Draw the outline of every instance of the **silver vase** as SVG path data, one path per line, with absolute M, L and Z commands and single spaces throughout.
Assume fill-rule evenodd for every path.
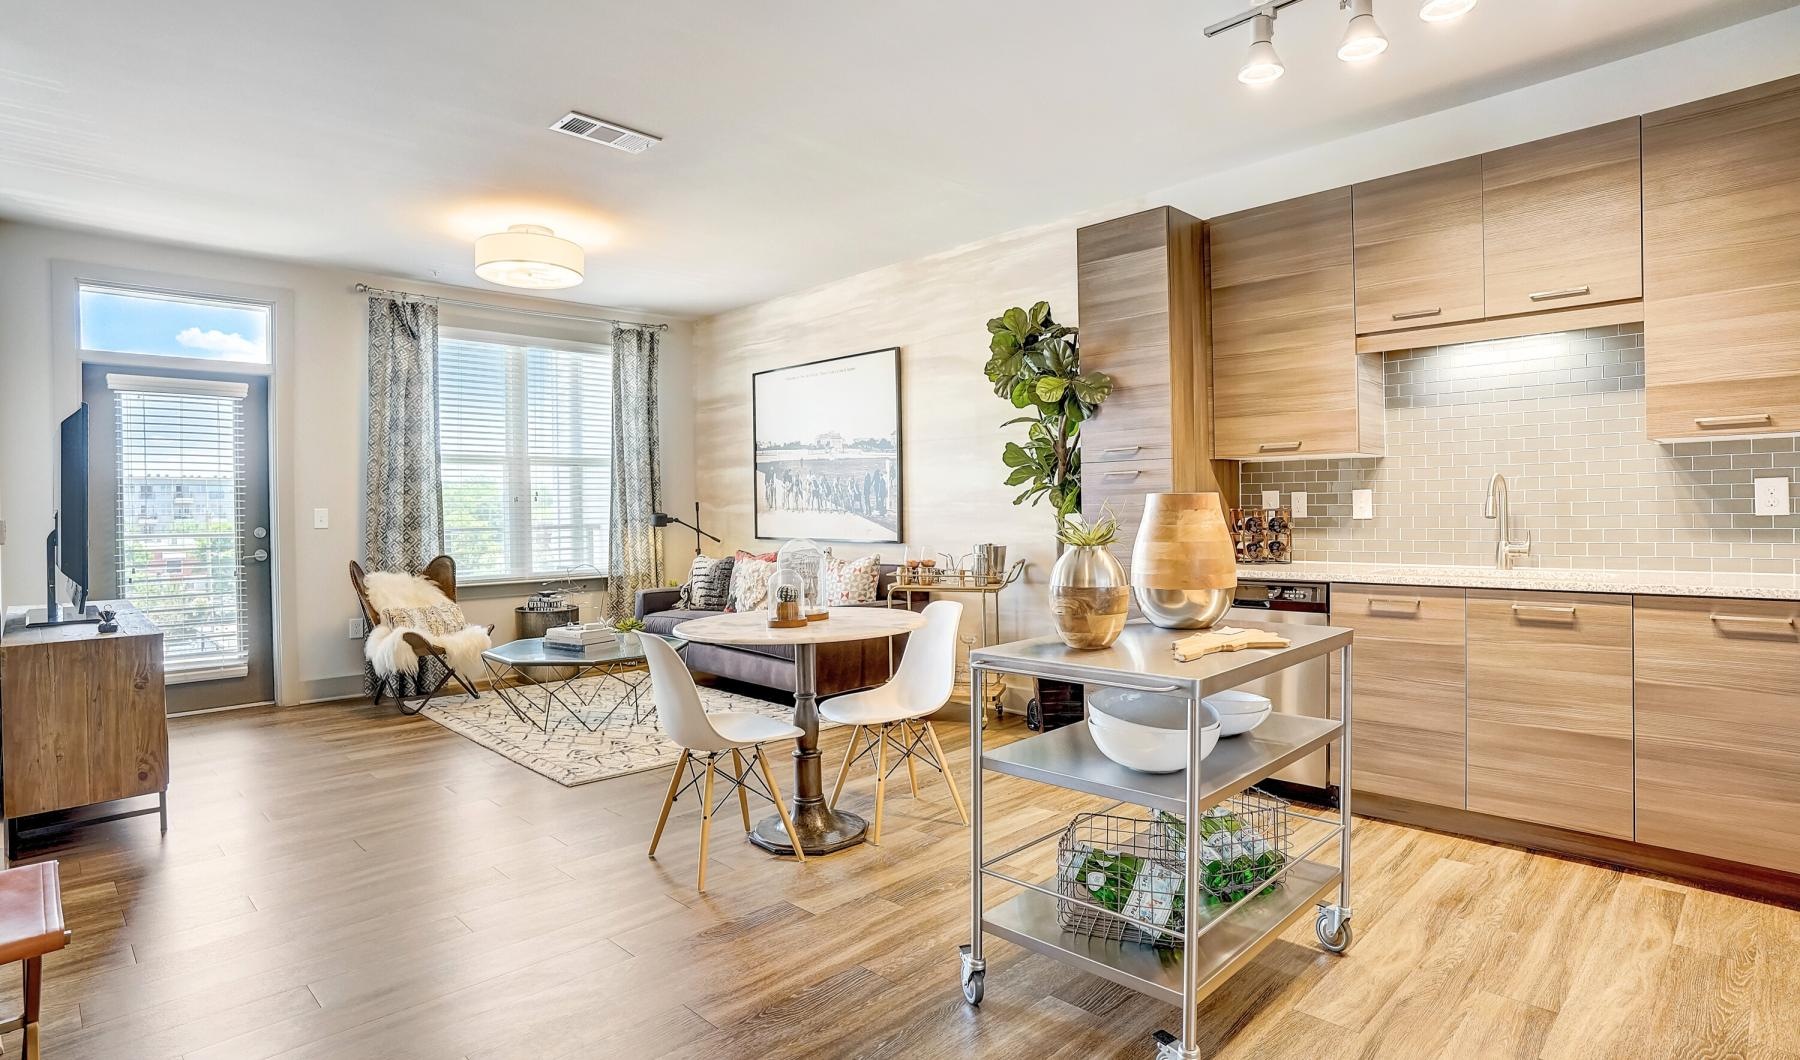
M 1231 589 L 1148 589 L 1135 586 L 1134 591 L 1138 605 L 1145 618 L 1158 627 L 1172 629 L 1208 629 L 1223 618 L 1232 605 L 1236 593 Z
M 1051 572 L 1049 597 L 1059 636 L 1070 647 L 1083 650 L 1096 650 L 1111 646 L 1125 627 L 1130 604 L 1130 590 L 1124 568 L 1107 548 L 1095 546 L 1066 548 Z

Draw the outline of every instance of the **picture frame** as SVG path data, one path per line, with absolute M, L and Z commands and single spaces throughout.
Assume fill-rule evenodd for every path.
M 900 543 L 904 536 L 903 447 L 900 398 L 900 347 L 889 347 L 755 372 L 752 377 L 752 505 L 756 539 L 810 538 L 817 541 L 874 544 Z

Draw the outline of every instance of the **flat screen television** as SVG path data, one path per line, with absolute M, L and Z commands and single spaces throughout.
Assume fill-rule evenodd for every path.
M 27 625 L 33 627 L 99 622 L 98 610 L 86 604 L 89 591 L 88 544 L 88 431 L 89 423 L 88 406 L 84 403 L 61 423 L 58 506 L 53 516 L 53 528 L 46 540 L 46 608 L 28 613 Z M 59 601 L 57 578 L 59 573 L 71 583 L 70 607 Z

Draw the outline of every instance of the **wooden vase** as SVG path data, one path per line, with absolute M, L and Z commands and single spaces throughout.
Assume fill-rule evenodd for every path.
M 1154 624 L 1168 628 L 1208 628 L 1228 611 L 1237 582 L 1235 548 L 1221 495 L 1217 493 L 1160 493 L 1146 495 L 1145 509 L 1133 550 L 1130 580 L 1142 612 Z

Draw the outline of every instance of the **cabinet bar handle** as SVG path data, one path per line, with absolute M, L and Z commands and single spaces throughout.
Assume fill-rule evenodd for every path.
M 1552 300 L 1585 295 L 1589 294 L 1591 290 L 1590 286 L 1583 286 L 1529 293 L 1528 298 L 1533 302 Z
M 1264 452 L 1293 451 L 1299 450 L 1303 443 L 1298 441 L 1290 442 L 1264 443 L 1259 444 L 1259 451 Z
M 1397 598 L 1373 597 L 1368 600 L 1368 605 L 1371 610 L 1377 607 L 1405 608 L 1415 612 L 1421 608 L 1422 604 L 1421 598 Z
M 1115 454 L 1134 455 L 1141 451 L 1141 446 L 1130 446 L 1105 448 L 1100 451 L 1102 456 L 1106 456 Z
M 1541 614 L 1562 617 L 1573 617 L 1577 610 L 1575 606 L 1566 606 L 1523 604 L 1513 604 L 1512 611 L 1517 615 Z
M 1768 426 L 1772 424 L 1772 418 L 1769 413 L 1725 416 L 1701 417 L 1694 420 L 1696 426 L 1702 429 L 1714 429 L 1738 427 Z
M 1103 479 L 1121 478 L 1126 479 L 1134 479 L 1140 475 L 1142 471 L 1133 469 L 1135 470 L 1122 470 L 1108 471 L 1103 473 Z
M 1799 624 L 1794 617 L 1781 618 L 1724 614 L 1714 614 L 1709 617 L 1713 623 L 1765 626 L 1789 630 L 1796 629 Z
M 1441 306 L 1432 308 L 1415 310 L 1391 314 L 1391 320 L 1398 321 L 1430 317 L 1440 315 L 1442 311 Z

